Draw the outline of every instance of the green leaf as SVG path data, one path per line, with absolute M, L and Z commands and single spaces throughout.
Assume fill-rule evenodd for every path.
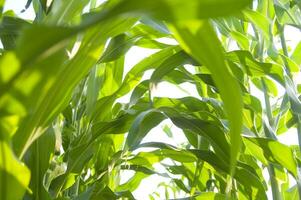
M 149 89 L 149 80 L 145 80 L 143 81 L 133 89 L 130 99 L 130 105 L 133 105 L 137 103 L 140 99 Z
M 180 49 L 178 46 L 173 46 L 164 49 L 144 59 L 137 64 L 127 73 L 121 86 L 117 92 L 118 96 L 122 96 L 130 91 L 133 87 L 137 85 L 142 77 L 142 76 L 146 70 L 158 68 L 167 58 L 177 53 Z
M 5 50 L 9 50 L 14 49 L 16 45 L 16 41 L 19 36 L 20 36 L 22 27 L 28 25 L 29 23 L 19 18 L 11 17 L 3 17 L 3 18 L 0 25 L 0 35 L 1 41 Z
M 107 106 L 113 104 L 117 98 L 123 96 L 128 93 L 137 85 L 138 85 L 143 75 L 147 70 L 151 69 L 155 69 L 160 66 L 163 61 L 174 54 L 179 51 L 179 46 L 174 46 L 176 47 L 169 47 L 162 50 L 149 56 L 142 60 L 138 63 L 128 72 L 124 78 L 124 79 L 117 91 L 116 91 L 111 95 L 104 98 L 99 99 L 96 103 L 95 108 L 95 113 L 94 111 L 92 117 L 94 121 L 100 121 L 104 119 L 111 108 L 111 106 Z
M 247 166 L 246 165 L 239 163 L 239 166 L 237 166 L 235 172 L 234 177 L 239 183 L 243 185 L 244 189 L 244 194 L 245 194 L 251 199 L 267 199 L 265 192 L 265 190 L 261 182 L 256 174 L 252 173 L 249 169 L 245 168 Z M 230 173 L 230 166 L 221 160 L 213 153 L 209 151 L 197 150 L 191 150 L 191 152 L 195 154 L 198 158 L 207 162 L 211 165 L 218 171 L 222 170 L 223 171 L 227 173 Z
M 231 33 L 230 34 L 232 38 L 236 40 L 238 44 L 241 48 L 241 49 L 248 50 L 249 48 L 249 38 L 243 34 L 237 31 L 231 31 Z
M 124 69 L 124 56 L 123 56 L 112 62 L 101 64 L 98 67 L 98 73 L 100 74 L 99 79 L 99 87 L 100 85 L 99 91 L 95 91 L 100 94 L 97 97 L 101 98 L 112 95 L 119 89 L 122 84 L 122 81 Z
M 285 190 L 284 194 L 285 199 L 297 200 L 299 199 L 297 185 L 294 186 L 290 188 L 286 191 Z
M 60 24 L 58 25 L 64 24 L 73 20 L 79 15 L 81 14 L 84 8 L 89 2 L 89 0 L 72 0 L 68 1 L 64 1 L 60 2 L 58 1 L 54 1 L 51 6 L 51 12 L 47 15 L 46 22 L 46 23 L 51 24 Z M 41 3 L 42 7 L 45 7 L 45 3 Z
M 54 130 L 50 128 L 46 132 L 46 133 L 36 140 L 32 145 L 28 151 L 25 156 L 25 162 L 30 170 L 31 170 L 31 179 L 29 187 L 31 188 L 32 194 L 32 195 L 28 194 L 28 199 L 34 199 L 32 200 L 41 199 L 50 200 L 51 198 L 44 185 L 44 176 L 50 164 L 50 160 L 53 153 L 54 153 L 55 143 L 55 139 Z
M 130 48 L 137 38 L 129 38 L 125 33 L 118 35 L 111 39 L 109 44 L 108 45 L 108 46 L 103 54 L 100 59 L 99 62 L 109 62 L 117 59 L 125 54 Z
M 146 165 L 150 164 L 152 165 L 161 161 L 165 159 L 165 158 L 169 158 L 182 163 L 190 162 L 194 162 L 197 160 L 195 156 L 190 152 L 186 150 L 177 148 L 171 145 L 165 143 L 155 142 L 146 142 L 148 143 L 143 143 L 136 147 L 136 149 L 142 148 L 145 147 L 149 147 L 158 148 L 158 150 L 147 152 L 141 152 L 137 154 L 137 156 L 132 159 L 128 161 L 134 164 Z M 148 161 L 145 163 L 143 162 Z M 143 158 L 145 159 L 140 159 Z
M 263 63 L 256 60 L 254 58 L 251 53 L 247 51 L 237 50 L 238 51 L 233 51 L 226 53 L 226 58 L 232 62 L 240 64 L 245 72 L 249 75 L 252 76 L 257 76 L 261 77 L 262 76 L 269 75 L 274 79 L 280 83 L 283 84 L 284 80 L 283 75 L 283 69 L 280 65 L 276 64 L 268 63 Z
M 43 133 L 45 128 L 48 124 L 58 113 L 64 109 L 71 97 L 72 90 L 97 62 L 97 57 L 99 56 L 108 37 L 120 34 L 122 32 L 134 23 L 132 20 L 117 20 L 105 25 L 101 25 L 103 31 L 99 31 L 98 27 L 96 27 L 92 30 L 89 31 L 83 39 L 79 52 L 68 62 L 66 62 L 58 66 L 60 70 L 55 77 L 55 82 L 48 86 L 48 90 L 44 91 L 44 95 L 40 95 L 38 103 L 33 105 L 31 114 L 23 121 L 14 138 L 14 147 L 18 155 L 22 157 L 27 149 L 33 141 Z M 47 68 L 53 68 L 52 63 L 48 63 Z M 37 31 L 34 26 L 33 30 Z M 35 127 L 39 127 L 39 129 L 35 129 Z M 45 76 L 49 79 L 52 78 Z
M 291 106 L 292 112 L 296 114 L 301 114 L 301 102 L 298 97 L 296 90 L 296 89 L 292 80 L 287 76 L 285 76 L 285 84 L 286 92 L 289 98 Z
M 270 25 L 271 23 L 267 17 L 256 11 L 251 10 L 247 9 L 249 10 L 245 10 L 243 13 L 246 19 L 255 25 L 257 29 L 258 29 L 263 32 L 264 37 L 267 39 L 271 38 L 270 37 Z
M 99 140 L 104 139 L 101 137 L 106 135 L 104 134 L 120 134 L 124 133 L 128 131 L 133 121 L 134 117 L 130 115 L 120 116 L 119 118 L 109 122 L 100 122 L 93 124 L 91 132 L 92 136 L 88 135 L 84 135 L 83 138 L 80 138 L 80 143 L 75 145 L 69 149 L 67 156 L 67 169 L 65 173 L 57 177 L 51 182 L 50 189 L 53 196 L 58 196 L 59 192 L 70 187 L 74 184 L 74 177 L 82 172 L 83 168 L 87 165 L 88 162 L 92 157 L 96 150 L 97 145 Z
M 296 177 L 297 175 L 297 165 L 292 152 L 290 148 L 274 140 L 263 138 L 259 138 L 245 137 L 244 140 L 243 140 L 249 152 L 264 164 L 266 165 L 269 163 L 266 161 L 272 162 L 284 167 Z
M 178 21 L 200 19 L 218 17 L 222 16 L 231 15 L 239 11 L 245 7 L 251 4 L 251 0 L 225 0 L 211 1 L 205 0 L 201 1 L 197 0 L 191 0 L 184 2 L 181 0 L 159 0 L 147 1 L 143 2 L 138 0 L 123 0 L 112 9 L 112 13 L 127 15 L 132 15 L 136 16 L 145 15 L 168 21 Z
M 197 118 L 189 115 L 185 115 L 184 113 L 176 112 L 175 110 L 165 107 L 161 107 L 163 108 L 160 108 L 171 120 L 175 125 L 184 130 L 189 130 L 206 138 L 210 143 L 216 152 L 219 157 L 227 162 L 229 162 L 230 158 L 230 146 L 228 142 L 227 141 L 225 134 L 221 128 L 216 122 L 203 120 Z
M 139 114 L 135 120 L 134 120 L 133 124 L 129 130 L 129 132 L 126 139 L 126 148 L 132 149 L 142 141 L 142 140 L 150 130 L 156 126 L 166 118 L 163 114 L 158 111 L 154 110 L 148 110 Z
M 253 78 L 252 81 L 255 86 L 260 90 L 261 90 L 263 93 L 265 89 L 267 93 L 273 97 L 277 97 L 278 93 L 277 86 L 272 80 L 265 77 L 261 77 L 263 78 L 258 79 L 260 78 Z M 265 87 L 263 86 L 262 81 L 263 79 L 265 83 Z
M 222 200 L 229 199 L 224 195 L 219 193 L 209 192 L 203 192 L 205 193 L 201 193 L 195 197 L 194 198 L 194 199 L 199 200 Z
M 300 14 L 299 6 L 290 6 L 287 2 L 283 1 L 285 2 L 276 1 L 274 5 L 275 13 L 278 21 L 282 24 L 286 24 L 294 26 L 298 28 L 300 28 L 300 19 L 295 16 L 299 16 Z
M 16 159 L 11 149 L 5 141 L 0 140 L 0 196 L 1 200 L 21 200 L 29 183 L 30 177 L 30 172 L 26 166 L 22 163 Z
M 300 41 L 294 50 L 291 56 L 291 58 L 293 61 L 299 65 L 301 64 L 301 59 L 299 55 L 301 54 L 301 43 Z
M 240 87 L 226 65 L 221 45 L 216 35 L 208 21 L 201 21 L 200 22 L 176 24 L 172 29 L 176 38 L 187 53 L 191 55 L 200 63 L 204 64 L 210 71 L 213 79 L 219 89 L 230 124 L 230 131 L 231 151 L 230 155 L 231 171 L 234 170 L 241 143 L 241 137 L 240 135 L 242 127 L 242 97 Z
M 75 28 L 66 27 L 50 26 L 35 24 L 25 27 L 22 32 L 17 42 L 16 53 L 19 59 L 23 66 L 26 66 L 40 60 L 40 59 L 44 59 L 48 57 L 52 54 L 65 47 L 68 43 L 70 37 L 75 35 L 76 31 L 77 32 Z M 32 45 L 28 45 L 29 41 L 33 37 L 39 38 L 29 44 Z
M 176 68 L 185 64 L 189 64 L 193 62 L 193 61 L 189 55 L 188 55 L 183 51 L 179 51 L 179 52 L 170 57 L 163 62 L 153 73 L 150 80 L 151 82 L 156 83 L 160 81 L 164 75 L 165 75 Z
M 0 0 L 0 19 L 1 19 L 4 5 L 5 4 L 5 0 Z
M 141 172 L 136 172 L 133 177 L 130 178 L 130 180 L 123 184 L 118 186 L 117 189 L 117 191 L 121 191 L 126 190 L 134 191 L 140 184 L 141 181 L 145 178 L 149 176 L 150 175 L 145 174 Z

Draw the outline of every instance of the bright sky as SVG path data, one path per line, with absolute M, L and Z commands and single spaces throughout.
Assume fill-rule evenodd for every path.
M 161 127 L 165 124 L 171 127 L 171 121 L 166 120 L 157 127 L 150 131 L 150 132 L 143 141 L 156 141 L 168 143 L 173 145 L 177 145 L 186 141 L 186 139 L 182 131 L 174 126 L 173 125 L 171 129 L 176 136 L 176 138 L 170 138 L 163 132 Z M 173 97 L 178 98 L 190 95 L 194 96 L 198 95 L 194 86 L 188 83 L 180 85 L 188 92 L 184 92 L 184 91 L 171 84 L 163 82 L 159 84 L 155 91 L 153 93 L 154 96 L 161 96 Z M 143 180 L 138 189 L 133 193 L 137 199 L 149 199 L 148 194 L 156 190 L 160 194 L 164 194 L 164 187 L 157 188 L 157 185 L 164 180 L 167 184 L 169 179 L 165 179 L 157 175 L 153 175 L 148 178 Z M 133 66 L 142 59 L 155 52 L 155 50 L 145 49 L 137 47 L 133 47 L 126 55 L 125 64 L 125 72 L 129 71 L 132 66 Z M 34 13 L 31 5 L 29 9 L 22 13 L 20 12 L 23 10 L 27 0 L 7 0 L 5 5 L 4 10 L 14 10 L 17 15 L 23 18 L 28 19 L 34 19 Z M 295 28 L 286 26 L 285 31 L 285 35 L 289 45 L 293 50 L 300 41 L 301 37 L 301 32 Z M 287 144 L 287 145 L 298 144 L 297 134 L 295 129 L 290 129 L 287 133 L 283 134 L 278 137 L 281 142 Z M 255 88 L 253 90 L 253 94 L 257 97 L 263 102 L 263 94 Z M 123 182 L 133 175 L 131 171 L 124 173 L 123 172 L 121 182 Z M 125 97 L 118 100 L 121 102 L 128 102 L 129 98 L 129 94 Z M 161 166 L 156 166 L 156 169 L 160 171 L 160 172 L 164 172 Z M 151 73 L 147 73 L 144 77 L 145 78 L 149 77 Z M 279 91 L 283 93 L 283 89 L 279 87 Z M 168 40 L 164 40 L 161 42 L 171 42 Z M 300 80 L 300 77 L 296 77 Z M 171 198 L 173 197 L 171 194 Z

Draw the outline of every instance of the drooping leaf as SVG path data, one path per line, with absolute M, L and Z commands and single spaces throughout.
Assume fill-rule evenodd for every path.
M 242 1 L 234 0 L 205 1 L 191 0 L 184 2 L 180 0 L 156 0 L 152 1 L 142 2 L 138 0 L 125 0 L 122 1 L 114 7 L 112 13 L 128 15 L 148 15 L 162 20 L 173 21 L 178 21 L 200 19 L 218 17 L 232 14 L 244 8 L 252 2 L 248 0 L 240 0 Z
M 231 156 L 230 163 L 231 161 L 231 170 L 234 170 L 237 156 L 240 150 L 241 139 L 242 117 L 241 113 L 242 107 L 242 100 L 241 91 L 238 84 L 229 70 L 224 60 L 224 58 L 220 44 L 209 22 L 205 21 L 199 21 L 201 22 L 176 24 L 172 29 L 174 32 L 176 37 L 185 51 L 198 61 L 208 67 L 212 74 L 213 79 L 217 86 L 220 92 L 230 124 Z
M 126 147 L 131 149 L 138 145 L 149 131 L 156 126 L 166 118 L 163 114 L 155 110 L 149 110 L 141 113 L 140 113 L 134 121 L 133 124 L 129 130 L 129 132 L 126 141 Z

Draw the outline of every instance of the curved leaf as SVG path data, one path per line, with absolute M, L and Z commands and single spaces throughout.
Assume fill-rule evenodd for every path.
M 231 156 L 230 160 L 231 166 L 231 170 L 234 170 L 241 143 L 242 115 L 242 97 L 240 87 L 239 85 L 229 70 L 224 60 L 223 50 L 217 37 L 209 22 L 205 21 L 201 21 L 193 23 L 187 23 L 175 24 L 172 29 L 177 39 L 186 52 L 198 61 L 206 66 L 210 71 L 213 79 L 219 89 L 230 124 Z

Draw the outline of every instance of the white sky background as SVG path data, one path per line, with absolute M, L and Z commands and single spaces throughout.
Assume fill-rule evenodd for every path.
M 174 126 L 172 126 L 172 131 L 176 138 L 170 138 L 163 132 L 161 127 L 165 124 L 170 126 L 171 122 L 166 120 L 151 131 L 146 137 L 143 141 L 155 141 L 168 143 L 174 145 L 178 145 L 186 141 L 186 139 L 182 131 Z M 181 84 L 186 91 L 181 90 L 175 86 L 171 84 L 163 82 L 159 84 L 155 91 L 153 93 L 154 96 L 162 96 L 178 98 L 191 95 L 192 96 L 197 96 L 196 90 L 194 86 L 188 83 L 184 84 Z M 161 194 L 164 194 L 164 188 L 162 187 L 158 189 L 157 186 L 160 182 L 164 181 L 167 183 L 170 181 L 161 177 L 157 175 L 153 175 L 148 178 L 143 180 L 138 189 L 133 193 L 137 199 L 149 199 L 148 194 L 149 194 L 155 191 Z M 129 71 L 136 63 L 155 52 L 157 50 L 146 49 L 138 47 L 132 47 L 126 55 L 125 64 L 125 73 Z M 31 4 L 31 7 L 23 13 L 20 12 L 23 10 L 27 0 L 6 0 L 6 3 L 3 10 L 8 10 L 12 9 L 18 16 L 24 19 L 34 19 L 34 12 Z M 285 26 L 285 35 L 288 45 L 293 49 L 301 40 L 301 32 L 294 28 L 290 26 Z M 278 139 L 283 143 L 289 145 L 297 145 L 298 143 L 297 133 L 295 129 L 290 129 L 288 132 L 278 136 Z M 253 95 L 257 96 L 263 103 L 263 94 L 255 88 L 253 90 Z M 127 172 L 123 174 L 121 182 L 126 181 L 133 173 Z M 124 102 L 128 102 L 129 96 L 120 99 L 119 101 Z M 279 87 L 278 91 L 280 94 L 284 92 L 283 88 Z M 159 166 L 154 166 L 161 172 L 163 169 Z M 296 77 L 298 78 L 297 82 L 301 83 L 301 77 Z M 152 74 L 148 73 L 144 76 L 146 78 Z M 160 42 L 171 42 L 167 40 L 164 40 Z M 170 198 L 174 197 L 171 194 Z M 163 198 L 165 196 L 160 196 Z

